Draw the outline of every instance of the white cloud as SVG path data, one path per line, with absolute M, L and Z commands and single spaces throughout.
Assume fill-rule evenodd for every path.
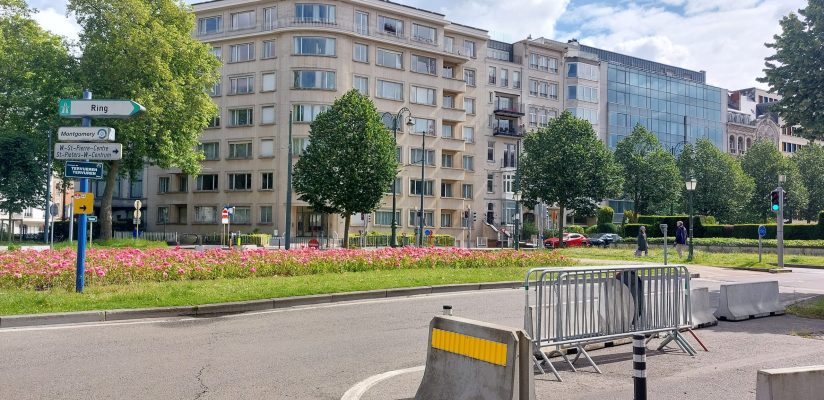
M 55 34 L 66 37 L 70 40 L 77 41 L 81 29 L 74 19 L 67 18 L 64 14 L 60 13 L 54 8 L 45 8 L 34 14 L 35 21 L 43 28 Z

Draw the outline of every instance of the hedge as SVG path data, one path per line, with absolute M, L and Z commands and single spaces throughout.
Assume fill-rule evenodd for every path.
M 758 224 L 740 224 L 734 225 L 712 224 L 706 224 L 704 219 L 709 217 L 694 217 L 694 237 L 715 238 L 727 238 L 758 239 Z M 660 237 L 659 224 L 666 223 L 669 227 L 668 236 L 674 236 L 677 221 L 682 221 L 689 230 L 689 217 L 685 215 L 679 216 L 638 216 L 639 224 L 625 224 L 623 235 L 629 237 L 637 237 L 638 229 L 641 225 L 647 226 L 647 237 Z M 790 224 L 784 225 L 784 238 L 788 240 L 807 240 L 824 239 L 824 210 L 819 215 L 819 219 L 817 225 L 796 225 Z M 764 224 L 767 230 L 767 238 L 775 238 L 777 229 L 776 224 Z M 655 233 L 651 233 L 654 227 Z

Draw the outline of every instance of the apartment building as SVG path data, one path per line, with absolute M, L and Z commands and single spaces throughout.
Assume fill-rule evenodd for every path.
M 787 148 L 786 142 L 802 141 L 806 143 L 804 139 L 788 134 L 789 139 L 781 139 L 786 135 L 782 135 L 781 128 L 784 125 L 776 113 L 768 111 L 769 104 L 778 101 L 781 97 L 757 88 L 750 88 L 728 92 L 727 131 L 727 150 L 729 154 L 738 156 L 746 153 L 756 140 L 763 139 L 773 142 L 780 150 L 782 145 Z M 791 153 L 785 150 L 785 154 Z

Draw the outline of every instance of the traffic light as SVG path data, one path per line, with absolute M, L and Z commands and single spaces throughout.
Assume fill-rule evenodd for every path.
M 780 200 L 779 193 L 777 190 L 773 190 L 770 195 L 771 201 L 771 210 L 774 212 L 778 212 L 780 209 Z
M 464 217 L 465 219 L 469 219 L 470 213 L 470 211 L 469 210 L 465 210 L 464 213 Z
M 788 203 L 789 199 L 788 192 L 784 191 L 783 194 L 783 206 L 786 210 Z
M 475 211 L 472 211 L 472 222 L 476 222 L 477 219 L 477 215 Z

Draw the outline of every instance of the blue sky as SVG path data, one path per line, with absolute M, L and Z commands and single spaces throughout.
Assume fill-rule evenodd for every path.
M 615 0 L 397 0 L 393 1 L 442 13 L 450 20 L 488 30 L 493 40 L 516 41 L 531 35 L 536 38 L 541 36 L 561 41 L 576 38 L 582 43 L 657 61 L 697 70 L 706 70 L 709 83 L 723 88 L 736 89 L 760 85 L 754 80 L 762 75 L 763 59 L 771 53 L 764 46 L 780 29 L 778 22 L 781 17 L 806 5 L 805 0 Z M 76 38 L 78 29 L 75 23 L 65 17 L 65 0 L 28 0 L 29 5 L 41 11 L 36 17 L 43 26 L 56 33 Z

